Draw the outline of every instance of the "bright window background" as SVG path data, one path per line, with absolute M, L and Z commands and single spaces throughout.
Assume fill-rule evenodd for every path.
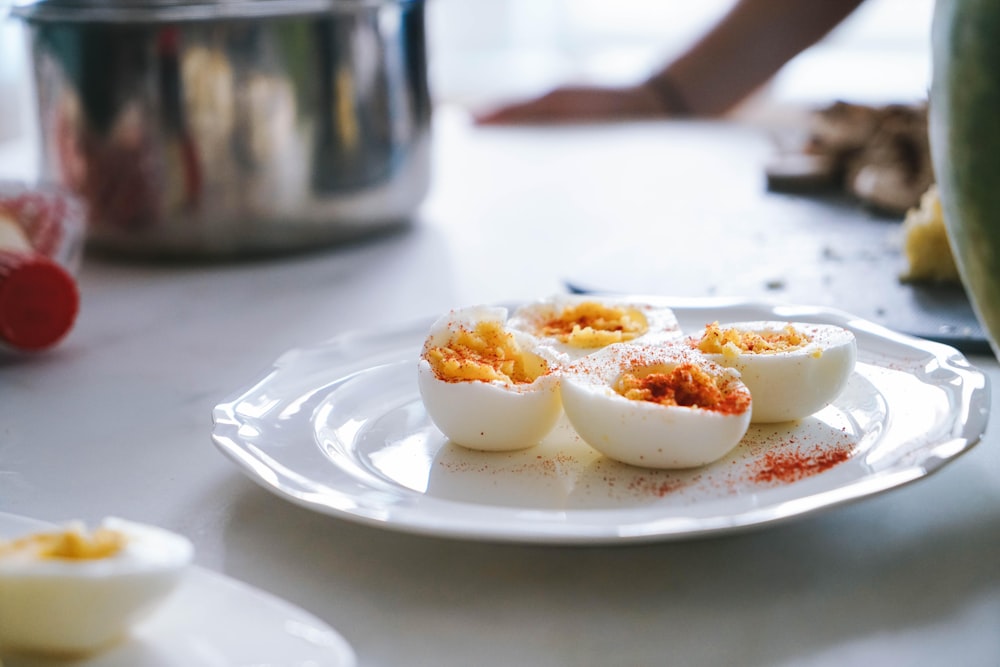
M 433 92 L 438 101 L 476 107 L 533 94 L 563 82 L 621 83 L 637 80 L 684 48 L 732 5 L 731 0 L 427 0 L 430 70 Z M 928 36 L 933 0 L 870 0 L 823 42 L 789 64 L 764 93 L 768 102 L 822 103 L 837 98 L 861 102 L 912 101 L 924 98 L 929 80 Z M 18 22 L 0 19 L 0 139 L 20 134 L 30 124 L 31 105 L 23 82 L 28 68 L 23 35 Z M 6 15 L 5 0 L 0 0 L 0 16 Z
M 635 81 L 680 52 L 733 5 L 731 0 L 432 0 L 428 1 L 432 81 L 437 99 L 471 105 L 537 93 L 562 82 L 621 83 Z M 825 40 L 791 62 L 766 91 L 771 99 L 784 102 L 813 103 L 839 98 L 861 102 L 912 101 L 925 97 L 929 79 L 929 32 L 934 0 L 868 0 Z

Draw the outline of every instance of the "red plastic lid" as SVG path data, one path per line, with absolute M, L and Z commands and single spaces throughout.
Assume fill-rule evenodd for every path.
M 41 350 L 52 346 L 65 336 L 73 326 L 79 309 L 79 292 L 74 278 L 61 266 L 45 256 L 0 251 L 0 339 L 13 347 L 25 350 Z

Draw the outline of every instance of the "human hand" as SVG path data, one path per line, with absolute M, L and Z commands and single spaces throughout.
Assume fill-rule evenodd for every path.
M 611 121 L 644 118 L 661 117 L 669 115 L 660 97 L 644 85 L 625 87 L 572 86 L 557 88 L 539 97 L 505 106 L 477 115 L 476 122 L 485 125 L 538 124 Z

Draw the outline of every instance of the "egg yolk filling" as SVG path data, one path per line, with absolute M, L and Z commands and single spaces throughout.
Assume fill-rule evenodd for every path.
M 549 371 L 548 365 L 542 358 L 521 349 L 511 334 L 503 328 L 501 323 L 493 321 L 477 322 L 474 328 L 458 328 L 445 345 L 428 348 L 423 355 L 439 379 L 447 381 L 499 381 L 511 384 L 529 384 Z
M 724 376 L 714 376 L 695 364 L 685 363 L 671 368 L 663 365 L 633 368 L 621 374 L 613 385 L 614 391 L 628 399 L 655 403 L 666 406 L 678 406 L 698 408 L 729 414 L 739 414 L 745 412 L 750 404 L 750 393 L 734 390 L 730 387 L 731 379 Z
M 811 342 L 812 338 L 788 324 L 780 331 L 756 332 L 730 328 L 722 329 L 717 322 L 707 326 L 704 334 L 696 346 L 699 351 L 706 353 L 722 354 L 727 358 L 735 358 L 744 353 L 759 354 L 771 354 L 791 351 L 802 348 Z M 814 354 L 818 355 L 822 352 L 818 350 Z
M 594 348 L 603 347 L 615 343 L 630 341 L 646 333 L 648 329 L 648 323 L 644 315 L 637 309 L 608 306 L 595 302 L 583 302 L 563 309 L 557 316 L 542 323 L 539 332 L 542 336 L 554 337 L 561 342 L 577 348 Z
M 0 556 L 11 554 L 24 554 L 40 559 L 83 560 L 95 560 L 112 557 L 121 551 L 125 546 L 126 538 L 123 533 L 106 528 L 99 528 L 88 534 L 81 529 L 71 528 L 60 532 L 42 533 L 30 535 L 0 544 Z

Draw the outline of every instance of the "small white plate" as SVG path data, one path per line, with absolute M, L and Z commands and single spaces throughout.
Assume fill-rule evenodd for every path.
M 988 379 L 953 348 L 893 333 L 879 326 L 834 310 L 702 299 L 658 301 L 673 308 L 684 331 L 694 331 L 713 321 L 788 320 L 836 324 L 852 330 L 858 338 L 859 361 L 846 389 L 831 406 L 798 423 L 752 426 L 742 443 L 720 462 L 692 471 L 652 471 L 615 463 L 594 452 L 564 423 L 538 447 L 512 453 L 479 453 L 449 443 L 427 418 L 416 385 L 416 360 L 432 318 L 390 331 L 353 333 L 281 356 L 270 373 L 215 409 L 213 442 L 251 478 L 287 500 L 326 514 L 390 529 L 467 539 L 565 544 L 612 543 L 675 539 L 775 523 L 879 493 L 923 477 L 974 446 L 985 429 L 989 404 Z
M 277 667 L 353 667 L 356 663 L 354 652 L 341 636 L 317 618 L 278 598 L 239 582 L 195 566 L 188 570 L 181 585 L 161 607 L 134 628 L 130 638 L 107 651 L 86 659 L 64 660 L 22 655 L 3 656 L 2 667 L 217 667 L 247 667 L 265 665 Z M 0 538 L 9 538 L 52 527 L 45 523 L 0 512 Z

